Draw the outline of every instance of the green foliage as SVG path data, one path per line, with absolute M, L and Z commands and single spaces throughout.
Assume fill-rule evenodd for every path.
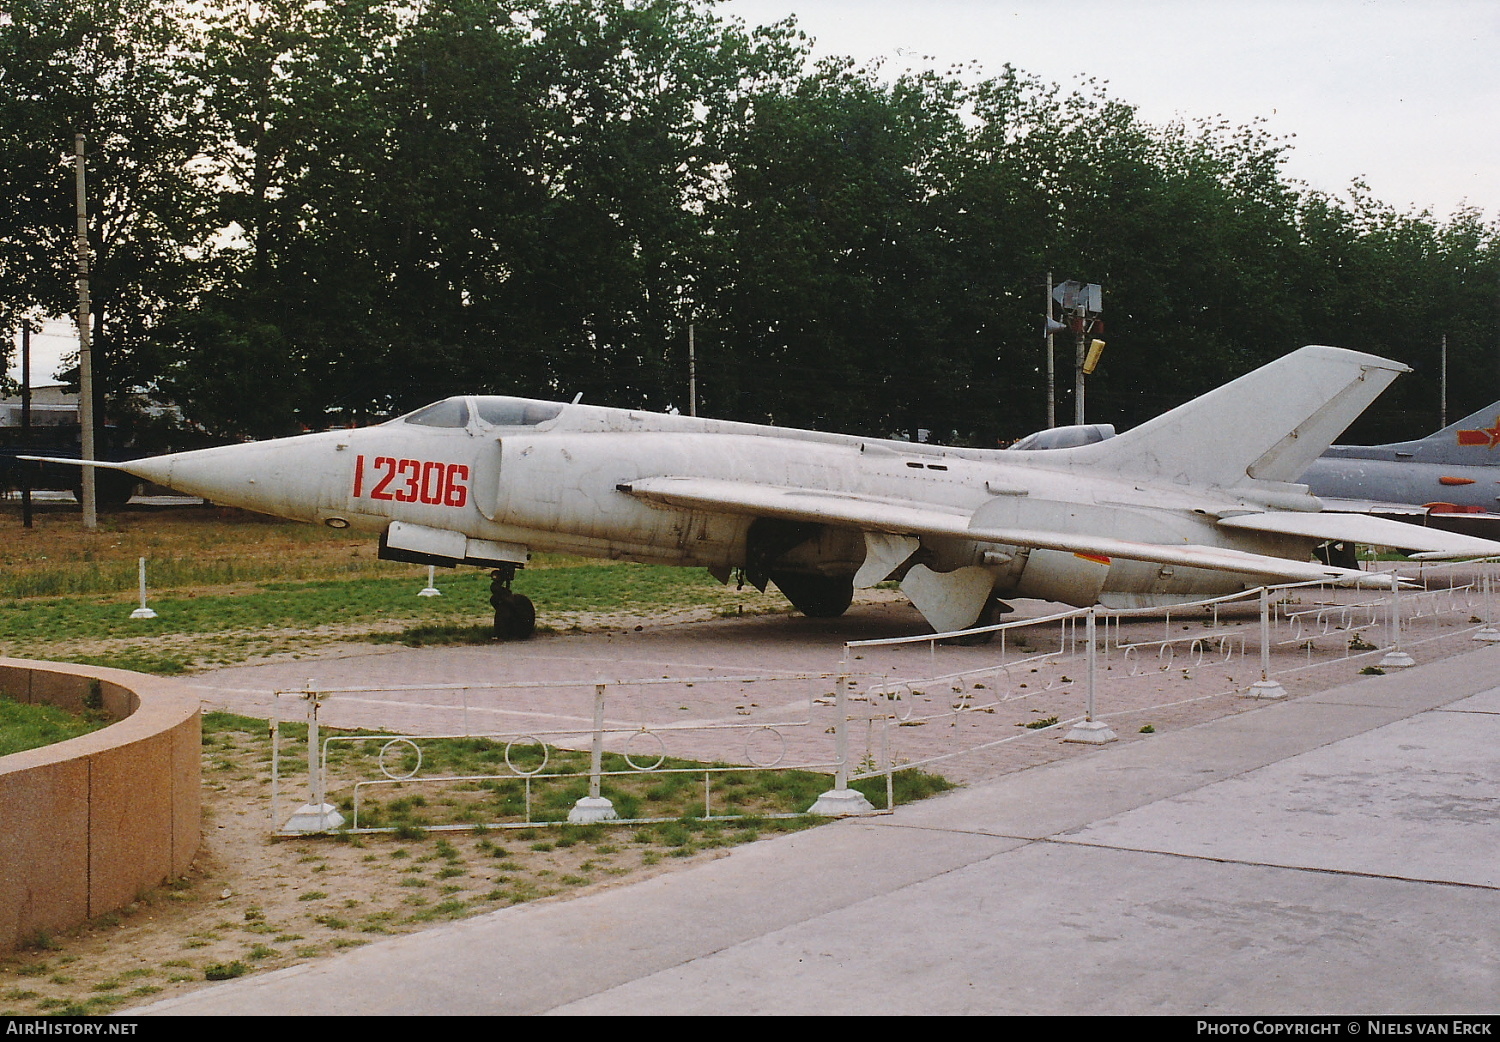
M 265 583 L 252 592 L 180 597 L 165 595 L 151 600 L 160 617 L 145 623 L 130 619 L 117 603 L 102 603 L 94 598 L 71 597 L 0 601 L 0 640 L 101 639 L 138 635 L 148 626 L 154 634 L 196 634 L 283 627 L 304 627 L 372 619 L 452 619 L 419 624 L 394 638 L 415 643 L 466 643 L 475 641 L 481 630 L 469 621 L 487 597 L 488 579 L 480 572 L 466 572 L 444 579 L 444 598 L 416 599 L 410 578 Z M 540 568 L 526 573 L 527 591 L 537 600 L 584 611 L 617 609 L 623 603 L 642 610 L 658 605 L 709 602 L 722 594 L 713 578 L 693 570 L 660 566 L 622 567 L 607 563 L 563 568 Z M 167 653 L 135 651 L 107 656 L 69 656 L 73 660 L 166 673 L 183 672 L 182 659 Z
M 210 981 L 217 981 L 233 979 L 243 975 L 249 971 L 249 967 L 238 959 L 229 963 L 215 963 L 204 967 L 204 979 Z
M 1091 412 L 1128 426 L 1305 342 L 1348 343 L 1403 359 L 1417 369 L 1352 436 L 1387 439 L 1432 425 L 1440 334 L 1447 333 L 1459 413 L 1492 398 L 1500 229 L 1470 209 L 1445 218 L 1393 210 L 1357 182 L 1340 198 L 1302 188 L 1283 171 L 1290 146 L 1256 122 L 1152 125 L 1093 82 L 1067 92 L 1010 67 L 889 76 L 835 57 L 815 64 L 793 22 L 750 30 L 706 0 L 462 0 L 160 4 L 121 0 L 14 0 L 0 34 L 0 153 L 0 327 L 69 308 L 67 164 L 73 128 L 90 135 L 99 378 L 112 399 L 149 387 L 176 399 L 190 417 L 222 435 L 267 435 L 379 417 L 458 391 L 500 391 L 658 408 L 683 402 L 686 324 L 697 324 L 705 412 L 879 434 L 931 429 L 940 438 L 989 446 L 1041 426 L 1044 400 L 1037 336 L 1044 272 L 1103 284 L 1112 348 L 1090 387 Z
M 953 784 L 940 775 L 914 770 L 902 770 L 892 774 L 892 793 L 896 806 L 920 800 L 954 788 Z M 884 807 L 886 798 L 885 780 L 882 776 L 852 782 L 850 787 L 859 791 L 876 807 Z
M 0 695 L 0 756 L 35 748 L 78 737 L 104 726 L 108 721 L 83 719 L 49 705 L 20 703 Z

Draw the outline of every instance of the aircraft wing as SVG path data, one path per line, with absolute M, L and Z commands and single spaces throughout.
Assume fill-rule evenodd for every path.
M 619 486 L 620 491 L 646 501 L 679 508 L 829 524 L 885 533 L 953 537 L 991 543 L 1232 572 L 1294 581 L 1363 580 L 1366 572 L 1221 548 L 1189 545 L 1160 545 L 1113 538 L 1036 529 L 972 527 L 968 513 L 878 497 L 705 478 L 654 477 Z
M 1463 508 L 1445 510 L 1441 504 L 1425 506 L 1366 500 L 1339 499 L 1319 496 L 1325 512 L 1363 514 L 1436 530 L 1458 533 L 1483 539 L 1500 540 L 1500 514 Z
M 1428 512 L 1426 507 L 1409 504 L 1400 504 L 1382 501 L 1347 499 L 1318 496 L 1324 512 L 1366 514 L 1399 520 L 1410 519 L 1405 523 L 1422 524 Z
M 1218 523 L 1224 527 L 1384 546 L 1415 552 L 1414 556 L 1422 558 L 1495 556 L 1500 553 L 1500 542 L 1359 513 L 1273 511 L 1221 517 Z

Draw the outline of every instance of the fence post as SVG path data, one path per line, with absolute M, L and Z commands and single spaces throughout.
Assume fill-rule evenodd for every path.
M 1478 581 L 1479 593 L 1484 606 L 1482 611 L 1487 619 L 1492 617 L 1490 598 L 1493 593 L 1491 571 L 1493 567 L 1493 561 L 1476 563 L 1480 569 Z M 1471 639 L 1475 641 L 1488 642 L 1500 642 L 1500 630 L 1496 629 L 1492 622 L 1486 621 Z
M 321 697 L 315 688 L 313 679 L 309 678 L 302 693 L 307 703 L 308 749 L 307 757 L 312 801 L 297 810 L 282 828 L 283 833 L 316 833 L 336 830 L 344 824 L 343 815 L 325 801 L 325 775 L 322 767 L 318 720 Z
M 846 647 L 841 664 L 835 692 L 836 714 L 835 728 L 837 765 L 834 788 L 819 795 L 807 812 L 811 814 L 837 816 L 873 812 L 873 806 L 863 794 L 848 787 L 849 768 L 848 761 L 849 756 L 847 692 L 850 679 Z
M 1397 568 L 1393 565 L 1391 576 L 1391 595 L 1389 613 L 1392 648 L 1382 658 L 1379 663 L 1380 668 L 1384 669 L 1412 667 L 1416 664 L 1414 659 L 1402 649 L 1400 609 L 1399 601 L 1400 577 Z
M 1086 744 L 1105 744 L 1119 738 L 1108 725 L 1094 719 L 1095 703 L 1095 690 L 1097 678 L 1096 657 L 1096 607 L 1089 607 L 1086 616 L 1086 660 L 1087 664 L 1086 681 L 1086 718 L 1071 729 L 1063 741 Z
M 1287 692 L 1281 683 L 1271 679 L 1269 670 L 1270 628 L 1270 608 L 1269 589 L 1263 585 L 1259 591 L 1260 623 L 1260 642 L 1261 676 L 1260 680 L 1252 684 L 1245 694 L 1249 697 L 1264 699 L 1286 698 Z
M 601 795 L 602 755 L 606 683 L 601 679 L 595 682 L 595 688 L 589 795 L 580 798 L 569 812 L 567 820 L 571 823 L 583 824 L 617 820 L 618 815 L 609 799 Z
M 158 614 L 147 606 L 146 558 L 141 556 L 138 561 L 139 601 L 139 607 L 132 611 L 129 617 L 133 619 L 156 619 Z

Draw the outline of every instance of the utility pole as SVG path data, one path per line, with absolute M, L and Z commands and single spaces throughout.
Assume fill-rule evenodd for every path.
M 1447 427 L 1446 415 L 1447 411 L 1447 394 L 1448 358 L 1446 334 L 1442 334 L 1441 346 L 1440 389 L 1440 429 Z
M 1085 325 L 1082 316 L 1081 306 L 1072 324 L 1075 336 L 1075 414 L 1074 423 L 1082 426 L 1085 422 L 1085 375 L 1084 371 L 1085 355 Z
M 75 161 L 77 216 L 76 248 L 78 301 L 79 369 L 80 392 L 79 399 L 81 458 L 87 462 L 96 458 L 94 430 L 92 363 L 90 341 L 90 268 L 85 181 L 85 135 L 75 133 Z M 82 510 L 84 528 L 91 531 L 97 529 L 95 468 L 86 464 L 82 467 Z
M 1048 271 L 1046 278 L 1046 308 L 1045 335 L 1047 344 L 1046 359 L 1047 389 L 1046 416 L 1046 425 L 1048 429 L 1056 427 L 1055 402 L 1055 383 L 1054 322 L 1052 313 L 1053 295 L 1052 272 Z
M 689 367 L 689 416 L 697 417 L 696 404 L 696 365 L 694 331 L 694 324 L 690 322 L 688 341 Z
M 1103 325 L 1099 318 L 1102 313 L 1102 290 L 1098 284 L 1083 284 L 1073 280 L 1068 280 L 1049 290 L 1049 363 L 1050 357 L 1051 332 L 1067 328 L 1074 333 L 1075 351 L 1074 423 L 1082 426 L 1085 422 L 1085 377 L 1093 373 L 1105 345 L 1102 340 L 1089 341 L 1089 333 L 1103 331 Z M 1053 300 L 1057 303 L 1066 325 L 1051 321 L 1051 304 Z
M 31 394 L 30 355 L 31 323 L 29 319 L 24 319 L 22 323 L 22 341 L 21 350 L 22 372 L 22 445 L 27 449 L 32 448 L 31 433 Z M 23 468 L 22 473 L 22 508 L 23 526 L 29 529 L 33 527 L 31 491 L 31 476 L 29 468 Z

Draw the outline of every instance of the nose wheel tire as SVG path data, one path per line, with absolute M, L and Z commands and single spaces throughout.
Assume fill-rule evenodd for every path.
M 506 640 L 525 640 L 534 635 L 536 614 L 533 603 L 525 596 L 506 591 L 503 596 L 497 594 L 492 600 L 494 611 L 494 634 L 497 639 Z

